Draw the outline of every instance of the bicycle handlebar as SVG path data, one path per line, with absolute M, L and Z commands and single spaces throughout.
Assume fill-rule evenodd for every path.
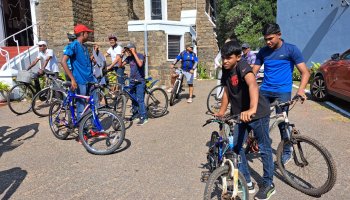
M 295 95 L 292 99 L 292 100 L 284 102 L 276 101 L 275 101 L 269 105 L 272 107 L 276 106 L 281 107 L 285 107 L 291 105 L 300 100 L 303 101 L 305 101 L 305 97 L 304 99 L 303 97 L 299 95 Z
M 240 123 L 240 114 L 236 115 L 228 115 L 221 117 L 215 117 L 207 120 L 205 124 L 202 125 L 202 127 L 203 127 L 209 124 L 214 122 L 221 123 L 225 123 L 231 126 L 231 125 L 235 124 Z

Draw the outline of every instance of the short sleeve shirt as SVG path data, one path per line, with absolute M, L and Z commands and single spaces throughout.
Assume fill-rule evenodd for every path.
M 68 68 L 71 70 L 72 70 L 72 67 L 70 61 L 70 57 L 67 61 Z M 68 44 L 67 46 L 65 46 L 63 50 L 63 55 L 68 47 Z
M 181 60 L 182 64 L 182 69 L 185 71 L 189 71 L 193 69 L 194 64 L 198 62 L 198 59 L 195 53 L 193 52 L 187 52 L 186 50 L 182 52 L 176 57 L 176 60 Z
M 53 52 L 53 50 L 51 49 L 46 49 L 45 53 L 40 51 L 37 58 L 40 59 L 42 65 L 44 65 L 44 64 L 49 57 L 52 57 L 45 68 L 47 70 L 53 72 L 59 72 L 59 70 L 57 58 Z
M 268 47 L 262 48 L 257 55 L 255 63 L 256 65 L 260 65 L 264 64 L 264 80 L 262 84 L 260 89 L 265 91 L 278 92 L 292 92 L 292 75 L 294 68 L 294 66 L 305 61 L 299 49 L 294 45 L 287 43 L 283 42 L 282 46 L 275 50 Z
M 70 57 L 70 60 L 72 68 L 73 75 L 75 79 L 78 84 L 86 84 L 90 82 L 94 82 L 93 71 L 92 63 L 91 62 L 89 53 L 87 47 L 79 42 L 79 41 L 76 40 L 72 42 L 72 43 L 68 45 L 64 54 Z
M 135 56 L 130 56 L 126 58 L 125 62 L 130 65 L 130 77 L 131 79 L 135 79 L 141 81 L 143 81 L 145 78 L 145 72 L 144 59 L 144 55 L 137 53 L 137 54 L 139 58 L 143 63 L 142 67 L 140 67 L 138 66 L 134 57 Z
M 247 55 L 245 55 L 243 54 L 242 58 L 250 65 L 254 64 L 256 60 L 256 56 L 253 52 L 249 51 Z
M 223 74 L 221 80 L 221 85 L 226 86 L 228 91 L 230 104 L 231 104 L 231 114 L 233 115 L 240 114 L 241 112 L 249 110 L 250 106 L 250 99 L 249 88 L 244 78 L 248 73 L 253 73 L 250 65 L 246 61 L 242 60 L 237 63 L 236 67 L 230 70 L 223 69 Z M 266 98 L 259 93 L 258 105 L 256 113 L 254 119 L 258 119 L 269 115 L 269 104 Z
M 116 59 L 117 55 L 121 55 L 122 53 L 122 47 L 119 45 L 115 46 L 114 48 L 112 47 L 110 47 L 107 51 L 107 52 L 111 57 L 112 62 Z M 117 67 L 117 63 L 116 65 L 113 67 Z

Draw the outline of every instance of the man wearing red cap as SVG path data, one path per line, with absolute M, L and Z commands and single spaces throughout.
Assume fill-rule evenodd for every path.
M 62 65 L 66 73 L 71 80 L 72 87 L 71 85 L 72 90 L 76 90 L 77 94 L 84 95 L 88 95 L 89 91 L 88 90 L 88 83 L 97 82 L 93 75 L 93 67 L 90 58 L 88 50 L 84 43 L 88 41 L 89 33 L 94 31 L 81 24 L 77 24 L 74 28 L 74 33 L 77 37 L 76 40 L 71 43 L 67 46 L 66 50 L 62 59 Z M 77 116 L 79 120 L 84 108 L 85 102 L 81 99 L 77 99 Z M 69 70 L 67 63 L 68 58 L 69 59 L 72 67 L 72 71 Z

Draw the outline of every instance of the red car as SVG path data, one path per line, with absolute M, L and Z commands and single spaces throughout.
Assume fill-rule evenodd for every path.
M 337 53 L 332 55 L 330 60 L 321 65 L 315 76 L 314 80 L 311 85 L 310 90 L 311 88 L 311 93 L 314 99 L 318 101 L 323 101 L 327 100 L 331 96 L 335 96 L 346 101 L 350 101 L 350 49 L 341 54 Z

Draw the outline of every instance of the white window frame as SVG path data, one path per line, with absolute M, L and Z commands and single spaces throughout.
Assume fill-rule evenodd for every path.
M 169 59 L 169 45 L 168 41 L 169 35 L 172 36 L 180 36 L 180 51 L 178 53 L 182 52 L 184 49 L 184 35 L 172 34 L 167 34 L 166 37 L 166 51 L 167 61 L 173 61 L 177 59 Z
M 151 0 L 144 0 L 144 6 L 145 20 L 151 20 L 151 10 L 152 12 L 151 5 Z M 167 0 L 161 0 L 162 14 L 162 20 L 167 20 Z

